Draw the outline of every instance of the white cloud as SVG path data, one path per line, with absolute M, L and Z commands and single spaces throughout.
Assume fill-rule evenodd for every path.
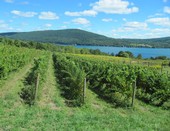
M 170 18 L 166 17 L 162 18 L 151 18 L 146 20 L 146 22 L 151 23 L 156 25 L 165 26 L 170 26 Z
M 13 3 L 15 1 L 13 0 L 3 0 L 8 3 Z
M 165 34 L 169 34 L 170 36 L 170 29 L 168 28 L 154 28 L 156 29 L 151 29 L 151 32 L 154 33 Z
M 48 11 L 49 12 L 41 12 L 39 16 L 39 20 L 40 19 L 52 20 L 59 19 L 59 18 L 56 14 L 56 13 Z
M 12 13 L 12 14 L 23 17 L 33 17 L 38 14 L 35 12 L 23 12 L 16 10 L 14 10 L 10 12 Z
M 86 10 L 78 12 L 73 12 L 67 11 L 66 10 L 65 15 L 70 16 L 95 16 L 99 13 L 97 12 L 103 12 L 109 14 L 128 14 L 138 12 L 139 9 L 136 6 L 135 8 L 133 3 L 129 3 L 128 1 L 116 0 L 99 0 L 99 1 L 92 4 L 91 3 L 92 9 L 88 10 Z
M 79 12 L 73 12 L 67 11 L 66 10 L 65 15 L 70 16 L 80 16 Z
M 153 28 L 155 29 L 150 29 L 146 32 L 141 34 L 138 34 L 139 37 L 137 38 L 157 38 L 161 37 L 170 36 L 170 29 L 164 28 Z
M 148 18 L 156 17 L 160 16 L 158 17 L 163 16 L 164 16 L 164 14 L 158 13 L 156 13 L 156 14 L 148 16 Z
M 170 7 L 165 6 L 164 8 L 164 12 L 170 14 Z
M 73 19 L 72 22 L 76 24 L 89 25 L 90 23 L 91 22 L 84 18 L 75 18 L 77 19 Z
M 128 33 L 129 35 L 129 32 L 144 31 L 148 30 L 148 28 L 147 23 L 134 21 L 132 22 L 126 22 L 123 26 L 118 28 L 119 29 L 113 29 L 112 31 L 115 35 L 115 33 L 119 33 L 123 32 L 124 33 Z
M 139 11 L 138 7 L 136 7 L 135 8 L 134 3 L 128 3 L 130 2 L 123 0 L 125 1 L 121 0 L 98 0 L 100 1 L 91 4 L 89 5 L 93 8 L 89 10 L 86 10 L 78 12 L 73 12 L 67 11 L 66 10 L 65 15 L 70 16 L 95 16 L 99 13 L 97 12 L 103 12 L 109 14 L 127 14 L 134 13 Z
M 124 25 L 125 28 L 130 28 L 139 30 L 140 29 L 145 30 L 143 29 L 147 29 L 147 23 L 142 22 L 138 22 L 134 21 L 132 22 L 126 22 Z
M 139 38 L 139 39 L 143 38 L 147 39 L 145 38 L 156 38 L 170 36 L 170 29 L 168 28 L 147 28 L 147 30 L 130 30 L 130 31 L 125 28 L 119 28 L 117 29 L 113 29 L 112 31 L 112 35 L 113 37 L 122 38 Z
M 168 1 L 169 0 L 164 0 L 162 1 L 166 3 Z
M 109 22 L 114 21 L 110 18 L 105 18 L 101 20 L 105 22 Z
M 65 15 L 70 16 L 96 16 L 97 14 L 97 12 L 93 10 L 84 10 L 86 11 L 78 12 L 73 12 L 67 11 L 66 10 Z
M 115 0 L 99 0 L 99 1 L 93 4 L 91 4 L 93 10 L 97 11 L 98 12 L 103 12 L 109 14 L 127 14 L 134 13 L 139 11 L 138 7 L 128 7 L 133 5 L 130 4 L 132 3 L 127 2 L 129 1 Z

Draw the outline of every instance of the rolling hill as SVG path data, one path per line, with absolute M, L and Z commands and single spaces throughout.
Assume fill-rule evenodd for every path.
M 117 39 L 111 38 L 101 35 L 86 31 L 77 29 L 66 29 L 64 30 L 48 30 L 42 31 L 22 32 L 14 32 L 4 33 L 0 33 L 0 36 L 14 38 L 12 39 L 28 40 L 40 42 L 51 43 L 61 44 L 68 45 L 96 45 L 113 46 L 117 46 L 136 47 L 155 47 L 170 48 L 170 37 L 161 38 L 147 39 Z

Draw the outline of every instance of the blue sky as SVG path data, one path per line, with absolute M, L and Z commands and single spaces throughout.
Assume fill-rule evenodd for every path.
M 170 36 L 170 0 L 0 0 L 0 32 L 22 32 L 40 30 L 49 30 L 70 29 L 74 28 L 88 31 L 100 34 L 114 38 L 153 38 Z

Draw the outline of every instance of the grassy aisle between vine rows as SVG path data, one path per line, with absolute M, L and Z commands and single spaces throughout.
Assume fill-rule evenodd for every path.
M 17 109 L 22 104 L 20 99 L 19 94 L 18 94 L 23 86 L 23 81 L 29 71 L 32 67 L 32 63 L 30 63 L 26 65 L 21 69 L 16 72 L 11 73 L 7 79 L 2 81 L 2 87 L 0 89 L 0 121 L 0 130 L 3 129 L 1 126 L 2 125 L 5 123 L 6 125 L 5 130 L 9 128 L 10 130 L 10 121 L 8 124 L 9 119 L 11 119 L 12 118 L 8 116 L 12 116 L 13 109 Z
M 28 64 L 18 71 L 16 72 L 11 73 L 7 79 L 8 80 L 2 80 L 2 87 L 0 87 L 0 94 L 1 98 L 7 96 L 14 95 L 14 93 L 16 93 L 20 91 L 19 84 L 19 83 L 25 76 L 31 68 L 32 66 L 31 62 L 30 64 Z M 19 88 L 16 88 L 17 87 Z
M 56 86 L 57 86 L 56 79 L 54 74 L 54 70 L 53 63 L 54 65 L 52 58 L 52 54 L 51 54 L 48 64 L 47 77 L 44 84 L 43 85 L 42 90 L 40 90 L 40 97 L 38 101 L 38 105 L 41 107 L 45 107 L 55 110 L 60 110 L 60 107 L 59 107 L 61 104 L 61 102 L 57 100 L 56 101 L 56 96 L 61 94 L 55 94 L 58 93 Z

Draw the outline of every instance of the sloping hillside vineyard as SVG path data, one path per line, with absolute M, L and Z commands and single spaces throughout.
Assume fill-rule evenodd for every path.
M 53 127 L 60 128 L 64 130 L 69 129 L 63 125 L 73 125 L 75 124 L 69 122 L 72 118 L 77 119 L 75 123 L 79 124 L 89 120 L 90 119 L 97 119 L 97 123 L 100 123 L 100 118 L 105 116 L 109 117 L 114 115 L 108 114 L 107 110 L 111 111 L 128 110 L 127 112 L 138 112 L 140 103 L 144 103 L 140 108 L 144 109 L 143 105 L 147 106 L 147 109 L 154 109 L 153 112 L 157 115 L 155 110 L 159 110 L 161 112 L 169 113 L 170 105 L 170 74 L 166 73 L 170 70 L 167 63 L 163 69 L 161 64 L 165 61 L 152 61 L 153 66 L 148 66 L 140 64 L 140 61 L 145 62 L 145 60 L 138 60 L 139 62 L 135 64 L 130 64 L 131 59 L 121 58 L 122 61 L 127 61 L 122 63 L 117 61 L 118 57 L 108 56 L 104 55 L 100 52 L 89 51 L 88 49 L 83 50 L 70 47 L 62 47 L 49 44 L 45 44 L 30 42 L 18 41 L 6 39 L 1 39 L 0 50 L 0 102 L 3 102 L 0 106 L 0 130 L 12 129 L 13 128 L 22 129 L 19 127 L 23 124 L 22 128 L 26 128 L 33 124 L 34 125 L 32 129 L 36 130 L 35 125 L 38 124 L 40 129 L 44 129 L 47 122 L 42 120 L 50 119 L 49 126 L 52 122 L 61 123 L 58 125 L 53 123 Z M 16 78 L 10 83 L 13 76 L 26 68 L 28 70 L 22 79 Z M 90 127 L 87 129 L 94 129 L 96 125 L 99 127 L 103 127 L 109 124 L 113 125 L 115 118 L 113 117 L 108 124 L 105 119 L 103 124 L 94 124 L 94 127 Z M 134 95 L 134 89 L 136 89 L 135 93 L 136 101 L 135 105 L 132 108 L 132 95 Z M 133 123 L 136 121 L 129 117 L 121 116 L 120 119 L 127 119 Z M 162 123 L 166 125 L 164 129 L 168 129 L 168 124 L 165 122 L 170 121 L 167 117 Z M 153 125 L 147 129 L 160 129 L 162 125 L 157 125 L 157 128 Z M 41 101 L 43 94 L 48 97 L 47 102 Z M 55 84 L 48 82 L 51 77 L 54 77 L 54 81 L 58 84 Z M 14 120 L 19 112 L 23 118 Z M 82 116 L 88 111 L 88 116 L 82 121 Z M 39 117 L 44 117 L 35 124 L 32 123 Z M 49 71 L 54 71 L 54 76 L 52 74 L 49 79 L 48 77 Z M 48 91 L 53 87 L 56 92 Z M 100 108 L 101 105 L 107 105 L 106 108 Z M 44 107 L 44 104 L 51 104 L 49 106 Z M 77 116 L 73 113 L 81 113 Z M 12 119 L 8 120 L 7 121 L 6 116 Z M 8 121 L 12 121 L 12 124 L 9 124 Z M 54 103 L 60 101 L 59 103 L 55 105 Z M 60 102 L 65 106 L 60 106 Z M 27 121 L 24 119 L 28 119 L 32 122 Z M 147 118 L 141 118 L 142 114 L 140 118 L 145 120 Z M 58 97 L 55 93 L 59 93 Z M 159 123 L 158 119 L 155 123 Z M 141 126 L 138 122 L 137 126 Z M 18 109 L 17 108 L 21 109 L 21 113 Z M 115 129 L 114 126 L 110 129 Z M 87 111 L 83 112 L 86 108 Z M 93 114 L 94 112 L 99 114 Z M 78 129 L 82 129 L 79 126 Z M 130 126 L 129 129 L 133 129 Z
M 138 87 L 137 92 L 137 98 L 140 99 L 145 102 L 156 106 L 163 106 L 167 109 L 166 105 L 169 100 L 170 96 L 170 84 L 169 77 L 166 73 L 162 73 L 158 72 L 158 68 L 150 67 L 137 66 L 122 64 L 107 62 L 102 60 L 90 59 L 92 60 L 80 58 L 82 57 L 80 56 L 73 56 L 69 54 L 64 57 L 63 53 L 62 55 L 57 55 L 58 59 L 63 62 L 65 61 L 66 63 L 55 67 L 62 70 L 64 66 L 68 67 L 64 70 L 66 71 L 70 71 L 70 73 L 65 73 L 68 74 L 69 79 L 73 80 L 75 81 L 69 81 L 69 84 L 68 84 L 65 80 L 63 84 L 66 84 L 67 88 L 69 86 L 70 91 L 68 92 L 74 91 L 74 93 L 79 90 L 82 90 L 84 88 L 80 86 L 83 85 L 83 78 L 80 77 L 85 77 L 83 74 L 86 73 L 86 77 L 88 82 L 89 84 L 89 88 L 96 92 L 100 97 L 106 99 L 104 100 L 110 101 L 113 105 L 118 106 L 130 106 L 131 102 L 130 99 L 132 94 L 133 86 L 133 85 L 136 81 L 136 86 Z M 75 73 L 71 73 L 72 68 L 70 64 L 66 64 L 68 60 L 72 62 L 69 62 L 76 66 L 78 68 L 73 71 Z M 76 82 L 80 82 L 81 84 L 76 83 L 78 84 L 76 85 L 81 85 L 76 89 L 78 90 L 75 90 L 76 86 L 71 84 Z M 77 72 L 76 70 L 80 70 L 82 75 L 76 76 Z M 79 95 L 83 94 L 81 93 L 83 92 L 79 91 Z M 68 78 L 62 76 L 62 78 L 66 78 L 67 81 Z
M 21 68 L 26 64 L 32 60 L 30 59 L 32 59 L 38 56 L 39 55 L 41 55 L 41 52 L 37 50 L 33 49 L 23 48 L 19 48 L 11 46 L 3 45 L 1 43 L 0 48 L 0 59 L 1 57 L 0 62 L 0 79 L 4 79 L 13 71 L 15 71 L 19 69 L 20 68 Z
M 83 93 L 84 79 L 87 78 L 87 82 L 90 89 L 97 93 L 100 97 L 110 102 L 115 106 L 130 106 L 130 101 L 133 88 L 133 84 L 136 83 L 137 89 L 137 98 L 147 103 L 157 106 L 163 106 L 166 108 L 167 103 L 170 99 L 170 80 L 169 76 L 164 72 L 158 72 L 159 67 L 147 67 L 140 65 L 132 65 L 113 62 L 106 61 L 101 59 L 101 60 L 95 58 L 87 59 L 85 54 L 84 56 L 68 54 L 58 53 L 53 55 L 54 65 L 55 70 L 56 68 L 56 77 L 58 77 L 61 88 L 66 99 L 71 100 L 75 100 L 78 105 L 82 105 Z M 9 73 L 23 67 L 27 63 L 34 58 L 39 57 L 36 59 L 34 59 L 34 66 L 28 76 L 25 80 L 26 88 L 23 88 L 20 94 L 21 98 L 25 99 L 26 103 L 32 105 L 35 100 L 34 96 L 36 91 L 35 86 L 36 80 L 39 73 L 40 77 L 40 83 L 45 80 L 45 74 L 47 67 L 50 52 L 44 52 L 37 50 L 33 49 L 21 48 L 16 47 L 7 45 L 0 45 L 1 61 L 0 66 L 1 71 L 0 73 L 1 79 L 5 79 Z

